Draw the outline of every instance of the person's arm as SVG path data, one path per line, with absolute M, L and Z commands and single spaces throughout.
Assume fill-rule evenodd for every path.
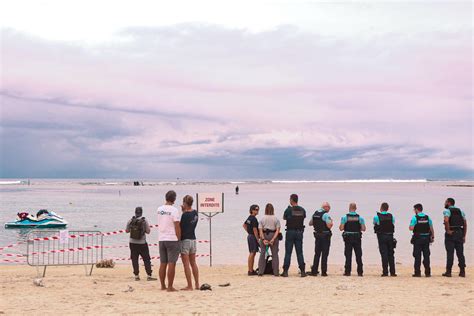
M 127 223 L 125 230 L 127 234 L 128 233 L 130 232 L 130 221 L 131 223 L 130 219 Z
M 345 222 L 344 218 L 345 220 L 345 217 L 343 217 L 342 216 L 340 225 L 339 227 L 340 231 L 344 231 Z
M 175 221 L 174 223 L 176 235 L 178 239 L 179 242 L 181 239 L 181 230 L 180 223 L 179 221 Z
M 327 214 L 325 214 L 326 218 L 325 219 L 326 227 L 327 225 L 328 229 L 332 229 L 332 228 L 334 224 L 332 218 Z
M 276 231 L 273 237 L 270 241 L 270 244 L 273 244 L 276 239 L 277 239 L 280 232 L 280 227 L 277 227 Z
M 444 216 L 444 224 L 445 230 L 448 235 L 452 235 L 453 233 L 454 232 L 450 229 L 449 218 L 448 216 Z
M 410 223 L 409 230 L 412 231 L 413 231 L 416 224 L 416 217 L 413 217 Z
M 361 217 L 359 217 L 359 222 L 361 226 L 361 232 L 365 232 L 366 230 L 365 219 Z
M 264 239 L 263 228 L 260 224 L 259 226 L 259 233 L 260 239 L 264 240 L 262 239 Z
M 245 223 L 244 222 L 243 226 L 242 226 L 246 233 L 247 233 L 248 229 L 247 231 L 247 224 Z
M 313 226 L 314 225 L 312 217 L 309 222 L 309 226 Z
M 253 232 L 257 240 L 261 240 L 260 239 L 258 232 L 258 229 L 255 227 L 253 227 Z
M 430 238 L 431 236 L 431 242 L 435 241 L 434 240 L 435 236 L 433 225 L 430 225 L 430 230 L 431 234 Z
M 467 221 L 465 217 L 464 219 L 464 227 L 463 232 L 464 230 L 463 239 L 463 243 L 465 243 L 467 234 Z
M 147 220 L 145 220 L 145 232 L 146 234 L 150 234 L 151 230 L 149 224 Z

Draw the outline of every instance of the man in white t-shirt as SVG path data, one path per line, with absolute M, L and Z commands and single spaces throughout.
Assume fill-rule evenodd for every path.
M 161 285 L 161 289 L 171 292 L 177 291 L 173 286 L 175 274 L 175 267 L 179 256 L 181 235 L 180 222 L 181 215 L 177 208 L 173 206 L 176 199 L 176 191 L 170 191 L 166 193 L 166 204 L 158 208 L 158 222 L 159 242 L 160 264 L 159 274 Z M 168 278 L 168 286 L 166 286 L 165 282 L 166 274 Z

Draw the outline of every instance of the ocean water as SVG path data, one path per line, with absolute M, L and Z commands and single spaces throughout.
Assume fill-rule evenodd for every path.
M 413 264 L 411 237 L 408 227 L 413 213 L 413 204 L 422 203 L 434 222 L 435 236 L 431 257 L 433 264 L 443 265 L 445 261 L 443 216 L 444 202 L 447 197 L 455 197 L 457 204 L 466 214 L 469 227 L 472 227 L 474 189 L 471 182 L 410 181 L 404 182 L 371 181 L 333 182 L 303 181 L 195 182 L 170 182 L 144 181 L 144 186 L 134 186 L 122 180 L 31 180 L 30 186 L 25 182 L 7 184 L 5 179 L 5 184 L 0 185 L 0 223 L 13 220 L 19 211 L 35 211 L 43 208 L 56 211 L 69 222 L 68 230 L 98 230 L 106 232 L 122 229 L 133 214 L 136 206 L 142 206 L 150 224 L 156 223 L 156 210 L 164 201 L 164 194 L 171 189 L 177 192 L 179 206 L 183 195 L 210 192 L 225 192 L 225 212 L 214 217 L 212 221 L 213 251 L 213 264 L 246 264 L 247 256 L 246 234 L 242 227 L 251 204 L 259 204 L 262 216 L 266 203 L 273 203 L 277 217 L 281 218 L 288 204 L 290 194 L 297 193 L 300 198 L 300 205 L 307 210 L 306 224 L 315 210 L 325 201 L 331 202 L 330 216 L 335 220 L 329 263 L 342 265 L 344 261 L 342 236 L 337 227 L 350 202 L 357 202 L 359 214 L 366 219 L 368 230 L 363 236 L 363 264 L 380 264 L 376 237 L 373 232 L 372 220 L 382 202 L 388 202 L 396 220 L 396 237 L 398 241 L 396 252 L 396 261 L 405 265 Z M 28 231 L 5 228 L 0 228 L 0 247 L 26 239 Z M 307 227 L 305 232 L 304 251 L 307 267 L 311 265 L 314 252 L 314 239 L 311 228 Z M 124 246 L 128 245 L 128 237 L 125 233 L 104 238 L 104 245 Z M 128 248 L 104 249 L 104 258 L 128 258 Z M 197 228 L 198 240 L 209 240 L 209 221 L 203 217 Z M 473 234 L 468 231 L 468 239 L 465 245 L 467 264 L 471 264 L 473 257 Z M 3 251 L 3 253 L 24 254 L 27 248 L 23 245 Z M 209 244 L 198 244 L 198 254 L 209 254 Z M 148 238 L 148 243 L 157 243 L 158 237 L 154 228 Z M 150 247 L 152 256 L 158 256 L 158 247 Z M 235 196 L 234 189 L 238 183 L 241 193 Z M 201 264 L 209 264 L 209 258 L 200 258 Z M 279 255 L 284 256 L 284 247 L 281 243 Z M 293 253 L 292 265 L 296 265 L 296 257 Z

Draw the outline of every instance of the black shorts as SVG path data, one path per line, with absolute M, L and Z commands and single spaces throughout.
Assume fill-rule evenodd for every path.
M 256 239 L 255 235 L 251 235 L 249 234 L 247 238 L 248 243 L 249 253 L 254 253 L 258 252 L 258 248 L 259 248 L 257 239 Z

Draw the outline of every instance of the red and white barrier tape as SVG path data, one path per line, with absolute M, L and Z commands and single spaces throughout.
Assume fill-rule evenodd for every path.
M 71 239 L 82 237 L 101 236 L 109 236 L 121 234 L 126 233 L 126 230 L 116 230 L 118 231 L 114 231 L 103 233 L 79 234 L 77 235 L 73 234 L 69 235 L 69 238 L 73 238 Z M 53 236 L 51 237 L 40 237 L 31 239 L 28 241 L 39 241 L 60 240 L 59 236 Z M 19 243 L 12 244 L 4 247 L 0 247 L 0 251 L 4 251 L 3 250 L 8 248 L 12 248 L 25 243 L 26 242 L 17 242 Z M 150 228 L 154 228 L 158 227 L 157 223 L 152 225 L 150 225 Z M 207 243 L 210 241 L 197 241 L 200 243 Z M 202 221 L 205 218 L 201 218 Z
M 0 262 L 15 263 L 25 263 L 27 262 L 23 260 L 19 260 L 5 259 L 0 259 Z
M 4 247 L 0 247 L 0 251 L 3 251 L 5 249 L 12 248 L 22 244 L 24 244 L 24 242 L 18 242 Z
M 1 253 L 0 252 L 0 256 L 13 257 L 25 257 L 25 255 L 19 254 L 2 253 Z

